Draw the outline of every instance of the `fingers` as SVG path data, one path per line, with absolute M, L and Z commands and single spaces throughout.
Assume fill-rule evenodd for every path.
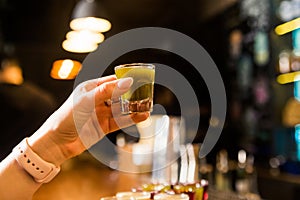
M 120 103 L 114 103 L 109 106 L 105 105 L 104 101 L 103 103 L 102 103 L 98 106 L 95 107 L 96 112 L 99 116 L 99 118 L 110 117 L 117 117 L 121 115 L 121 107 Z
M 95 87 L 95 99 L 96 105 L 98 105 L 108 99 L 117 98 L 123 94 L 127 91 L 128 91 L 131 86 L 133 82 L 133 79 L 129 77 L 130 78 L 125 78 L 111 81 L 107 82 L 105 82 L 97 87 L 96 89 Z
M 116 80 L 116 76 L 114 75 L 109 75 L 111 76 L 107 76 L 99 78 L 88 80 L 86 81 L 81 83 L 78 87 L 79 90 L 83 92 L 88 92 L 93 90 L 98 86 L 99 86 L 104 83 Z
M 113 81 L 117 79 L 115 75 L 111 75 L 103 77 L 102 77 L 98 79 L 97 80 L 97 86 L 98 86 L 106 82 Z
M 143 121 L 147 119 L 148 118 L 150 114 L 147 112 L 143 112 L 145 113 L 135 113 L 128 115 L 122 115 L 118 117 L 108 119 L 110 120 L 106 122 L 100 121 L 100 125 L 103 130 L 105 134 L 130 126 Z M 103 123 L 109 123 L 108 126 L 105 124 Z
M 119 79 L 118 81 L 115 76 L 116 75 L 113 75 L 104 77 L 96 79 L 90 80 L 89 80 L 80 84 L 74 91 L 72 96 L 74 97 L 74 102 L 75 104 L 79 103 L 83 109 L 84 109 L 90 105 L 94 105 L 98 106 L 102 104 L 105 100 L 110 99 L 114 96 L 117 100 L 118 99 L 120 95 L 124 93 L 129 89 L 133 82 L 132 78 Z M 87 113 L 91 111 L 90 107 L 87 111 Z
M 135 113 L 130 115 L 132 120 L 135 122 L 133 123 L 138 123 L 143 121 L 147 119 L 150 115 L 150 114 L 149 112 L 146 112 L 142 113 Z
M 90 80 L 83 83 L 74 97 L 75 101 L 73 102 L 80 102 L 77 109 L 83 113 L 90 113 L 95 108 L 99 118 L 108 117 L 114 117 L 113 113 L 120 117 L 120 104 L 118 103 L 112 104 L 108 106 L 105 103 L 106 100 L 111 99 L 119 99 L 119 96 L 126 92 L 131 86 L 133 82 L 132 78 L 116 79 L 115 74 L 110 76 L 104 77 L 97 79 Z

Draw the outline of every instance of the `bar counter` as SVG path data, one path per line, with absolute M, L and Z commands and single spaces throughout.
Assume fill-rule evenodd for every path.
M 150 173 L 137 174 L 121 172 L 110 168 L 102 164 L 91 156 L 88 152 L 84 152 L 83 154 L 64 163 L 61 168 L 61 172 L 49 183 L 43 185 L 36 193 L 32 199 L 34 200 L 98 200 L 102 197 L 107 196 L 111 196 L 121 191 L 129 191 L 134 187 L 136 187 L 146 183 L 150 183 L 151 177 Z M 236 200 L 244 200 L 244 198 L 238 196 L 234 193 L 228 192 L 223 192 L 215 190 L 211 187 L 209 187 L 209 200 L 225 200 L 229 199 Z
M 32 200 L 95 200 L 99 200 L 101 197 L 113 195 L 117 192 L 122 191 L 129 191 L 133 187 L 137 186 L 143 183 L 147 183 L 150 179 L 150 174 L 136 174 L 120 172 L 116 170 L 113 170 L 97 161 L 89 153 L 85 152 L 81 155 L 71 159 L 63 164 L 60 172 L 55 179 L 41 187 L 34 196 Z

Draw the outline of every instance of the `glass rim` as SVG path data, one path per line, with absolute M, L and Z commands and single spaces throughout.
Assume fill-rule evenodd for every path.
M 139 67 L 143 67 L 151 69 L 155 69 L 155 65 L 151 63 L 127 63 L 129 64 L 124 64 L 118 65 L 114 67 L 115 70 L 120 68 L 129 67 L 134 67 L 138 68 Z

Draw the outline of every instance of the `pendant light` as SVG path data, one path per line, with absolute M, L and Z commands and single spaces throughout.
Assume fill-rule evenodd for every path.
M 70 25 L 71 29 L 76 30 L 88 30 L 96 32 L 106 32 L 110 30 L 111 28 L 111 24 L 109 20 L 107 18 L 107 14 L 106 14 L 104 9 L 103 8 L 100 4 L 99 0 L 80 0 L 76 5 L 73 11 L 72 18 Z
M 71 31 L 66 34 L 66 40 L 62 42 L 62 47 L 66 50 L 70 52 L 79 53 L 86 53 L 91 52 L 97 49 L 99 43 L 103 42 L 104 40 L 104 36 L 102 33 L 98 33 L 86 30 L 80 30 L 78 31 Z
M 73 11 L 70 24 L 71 31 L 66 34 L 66 40 L 63 41 L 62 45 L 63 49 L 70 52 L 77 53 L 88 53 L 96 50 L 99 44 L 104 40 L 104 36 L 102 33 L 111 30 L 111 23 L 107 20 L 107 16 L 103 8 L 100 4 L 99 0 L 80 0 L 76 5 Z

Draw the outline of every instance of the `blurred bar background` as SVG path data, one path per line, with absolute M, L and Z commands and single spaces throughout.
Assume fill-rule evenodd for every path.
M 97 66 L 105 69 L 104 75 L 112 74 L 114 66 L 133 61 L 159 63 L 170 66 L 186 77 L 197 95 L 199 104 L 184 108 L 190 112 L 184 118 L 184 130 L 179 130 L 181 139 L 176 142 L 175 154 L 184 149 L 195 148 L 195 168 L 190 168 L 196 175 L 196 179 L 208 179 L 209 185 L 217 190 L 244 194 L 249 193 L 257 195 L 263 199 L 298 199 L 300 195 L 300 45 L 300 1 L 296 0 L 134 0 L 41 0 L 0 0 L 0 36 L 1 74 L 4 74 L 5 66 L 21 66 L 23 80 L 13 85 L 22 85 L 19 90 L 4 79 L 0 79 L 0 124 L 1 140 L 0 151 L 2 160 L 9 152 L 11 148 L 24 137 L 32 134 L 55 109 L 64 102 L 73 89 L 74 81 L 86 56 L 106 39 L 124 31 L 140 27 L 162 27 L 172 29 L 183 33 L 197 41 L 209 54 L 218 68 L 224 81 L 227 98 L 227 113 L 223 131 L 214 149 L 204 158 L 199 158 L 198 151 L 211 121 L 211 103 L 207 87 L 202 77 L 187 60 L 172 53 L 156 49 L 143 49 L 130 52 L 118 58 L 109 66 Z M 115 148 L 108 148 L 102 140 L 90 151 L 108 158 L 108 163 L 99 163 L 87 152 L 65 164 L 62 172 L 55 181 L 42 187 L 35 199 L 64 199 L 54 195 L 60 193 L 63 197 L 71 190 L 86 193 L 92 199 L 122 190 L 127 190 L 148 181 L 147 170 L 152 169 L 152 163 L 160 164 L 156 157 L 132 158 L 126 152 L 132 152 L 136 148 L 144 149 L 145 144 L 140 141 L 141 132 L 135 127 L 129 127 L 130 135 L 118 130 L 105 138 L 115 144 Z M 163 106 L 170 119 L 177 119 L 181 114 L 178 100 L 169 89 L 160 85 L 155 85 L 155 103 Z M 83 11 L 79 12 L 79 4 L 83 4 L 94 12 L 101 10 L 104 20 L 93 21 L 90 23 L 103 22 L 104 28 L 96 30 L 70 22 L 80 15 L 87 15 Z M 71 42 L 82 36 L 92 42 L 90 49 L 71 46 Z M 160 173 L 171 179 L 168 173 L 178 172 L 184 161 L 169 168 L 169 172 L 158 171 L 155 178 L 163 178 Z M 124 174 L 115 170 L 122 167 L 147 173 L 141 176 Z M 200 112 L 201 120 L 197 131 L 188 125 L 195 119 L 196 111 Z M 72 186 L 68 178 L 77 177 L 74 182 L 84 187 Z M 88 181 L 89 173 L 97 174 L 92 181 Z M 5 58 L 12 58 L 19 62 L 4 62 Z M 135 162 L 147 162 L 143 165 L 128 161 L 136 158 Z M 172 157 L 167 150 L 165 159 Z M 125 153 L 119 153 L 122 148 L 126 149 Z M 171 180 L 180 180 L 175 175 Z M 97 3 L 96 7 L 91 7 L 91 3 Z M 78 199 L 85 198 L 76 193 Z M 108 185 L 103 185 L 102 181 L 107 181 Z M 67 188 L 59 189 L 59 184 Z M 110 189 L 117 184 L 116 189 Z M 100 189 L 107 186 L 107 190 Z

